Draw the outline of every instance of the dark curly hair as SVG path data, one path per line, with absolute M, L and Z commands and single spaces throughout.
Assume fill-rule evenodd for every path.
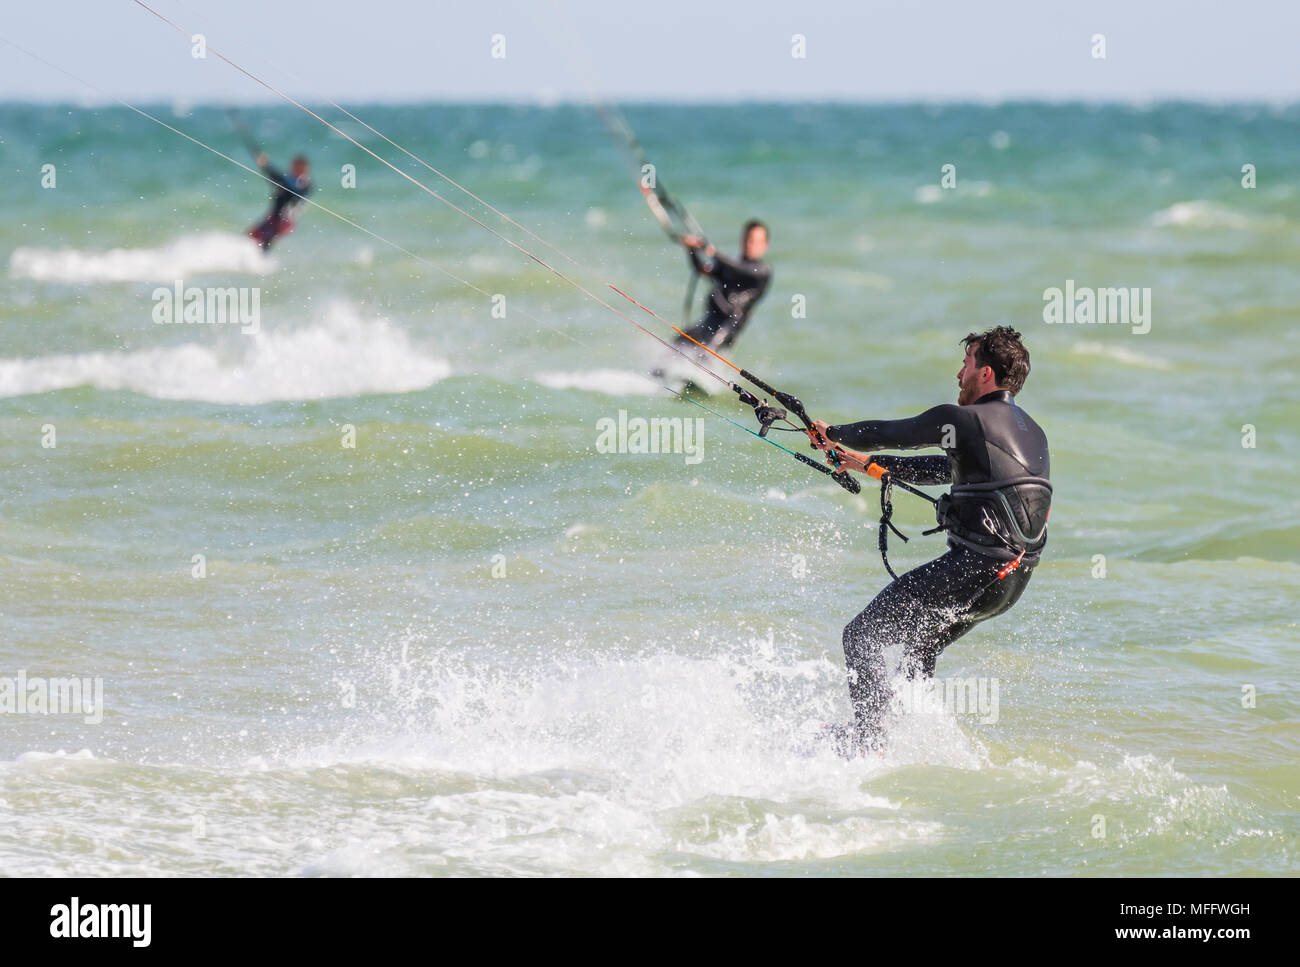
M 961 341 L 968 350 L 974 347 L 976 365 L 981 367 L 988 366 L 992 368 L 998 386 L 1007 389 L 1014 395 L 1022 389 L 1030 370 L 1029 353 L 1021 341 L 1021 334 L 1008 326 L 998 326 L 982 333 L 970 333 Z

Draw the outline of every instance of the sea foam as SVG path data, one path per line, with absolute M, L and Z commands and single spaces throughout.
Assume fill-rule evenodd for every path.
M 423 390 L 451 373 L 450 363 L 413 345 L 404 331 L 384 318 L 364 318 L 347 303 L 334 303 L 319 320 L 298 328 L 266 330 L 245 335 L 230 333 L 231 339 L 219 343 L 213 330 L 196 326 L 195 340 L 178 345 L 119 352 L 95 352 L 0 360 L 0 398 L 89 386 L 105 390 L 128 390 L 159 399 L 241 404 L 320 399 Z
M 258 275 L 272 274 L 277 266 L 276 262 L 262 253 L 250 238 L 224 233 L 207 233 L 179 238 L 161 248 L 117 248 L 100 251 L 90 251 L 71 248 L 49 249 L 18 247 L 11 255 L 9 269 L 10 277 L 54 282 L 83 283 L 138 281 L 168 281 L 206 272 L 237 272 Z

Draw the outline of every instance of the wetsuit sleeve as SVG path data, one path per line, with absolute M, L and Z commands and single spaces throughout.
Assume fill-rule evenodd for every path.
M 711 274 L 725 284 L 733 286 L 753 287 L 765 284 L 770 274 L 770 269 L 761 262 L 743 263 L 717 253 L 713 258 L 713 262 Z
M 897 479 L 904 482 L 922 486 L 940 485 L 952 483 L 952 462 L 949 457 L 937 455 L 916 456 L 874 455 L 872 461 L 891 473 Z
M 828 427 L 827 435 L 832 441 L 854 449 L 866 451 L 886 449 L 918 449 L 928 447 L 941 447 L 946 440 L 958 439 L 972 419 L 960 406 L 949 404 L 934 407 L 915 417 L 901 420 L 885 421 L 874 420 Z
M 701 257 L 699 249 L 687 249 L 688 259 L 696 272 L 700 274 L 707 275 L 711 275 L 711 266 Z
M 262 168 L 263 173 L 269 178 L 278 186 L 282 188 L 287 188 L 288 184 L 286 176 L 280 171 L 269 163 Z

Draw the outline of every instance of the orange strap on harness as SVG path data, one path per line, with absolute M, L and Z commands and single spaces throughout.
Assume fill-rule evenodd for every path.
M 1013 571 L 1020 566 L 1023 557 L 1025 552 L 1021 551 L 1019 555 L 1014 560 L 1010 562 L 998 571 L 997 576 L 998 580 L 1004 579 Z

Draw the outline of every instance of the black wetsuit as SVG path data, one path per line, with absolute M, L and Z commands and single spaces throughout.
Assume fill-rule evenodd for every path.
M 294 210 L 301 199 L 311 192 L 311 182 L 309 176 L 297 177 L 285 174 L 268 163 L 262 168 L 263 172 L 274 184 L 271 207 L 264 219 L 250 230 L 249 235 L 257 241 L 265 251 L 275 238 L 292 230 L 294 223 Z
M 938 512 L 948 534 L 949 552 L 893 580 L 843 631 L 843 644 L 859 743 L 876 745 L 891 696 L 883 650 L 901 644 L 907 677 L 932 676 L 939 653 L 976 624 L 1009 610 L 1021 596 L 1045 545 L 1051 493 L 1047 439 L 1040 427 L 1017 405 L 1010 391 L 989 392 L 971 405 L 940 405 L 908 420 L 863 422 L 829 427 L 827 437 L 853 450 L 943 448 L 946 455 L 902 457 L 872 454 L 872 460 L 900 481 L 921 485 L 953 484 L 952 493 L 941 499 Z
M 689 249 L 688 255 L 694 270 L 713 279 L 714 285 L 707 301 L 706 315 L 686 332 L 691 338 L 714 349 L 731 345 L 735 340 L 770 283 L 772 272 L 770 266 L 760 260 L 740 258 L 734 260 L 716 253 L 707 263 L 696 249 Z M 688 340 L 679 337 L 678 342 L 690 344 Z

